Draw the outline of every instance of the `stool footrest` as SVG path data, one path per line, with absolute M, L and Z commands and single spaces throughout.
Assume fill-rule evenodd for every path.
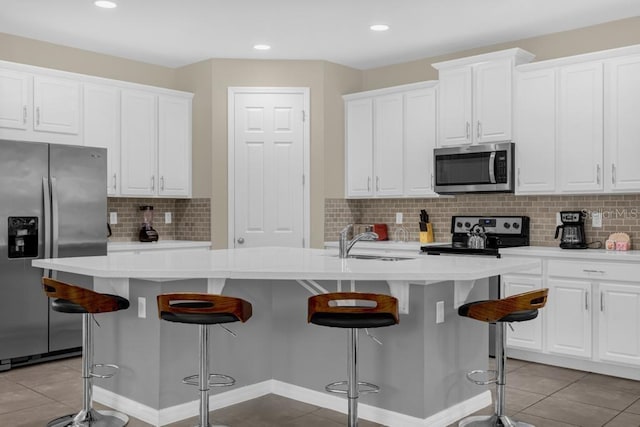
M 339 394 L 348 394 L 348 381 L 339 381 L 328 384 L 324 387 L 327 392 Z M 380 391 L 380 387 L 372 383 L 364 382 L 358 382 L 358 392 L 362 394 L 377 393 Z
M 120 369 L 118 365 L 112 364 L 96 364 L 92 365 L 91 371 L 89 375 L 94 378 L 98 378 L 105 379 L 113 377 L 117 372 Z M 93 371 L 97 368 L 107 368 L 112 370 L 112 372 L 103 374 L 99 374 Z
M 478 385 L 483 385 L 494 384 L 498 382 L 497 374 L 497 370 L 474 370 L 467 373 L 466 376 L 469 381 L 474 383 Z M 483 379 L 479 379 L 481 375 L 487 376 Z
M 237 381 L 232 377 L 227 375 L 219 374 L 209 374 L 208 383 L 208 387 L 228 387 L 234 385 Z M 199 375 L 197 374 L 183 378 L 182 383 L 189 385 L 199 386 Z

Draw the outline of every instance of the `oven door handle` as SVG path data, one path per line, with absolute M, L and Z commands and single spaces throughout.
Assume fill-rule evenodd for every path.
M 492 151 L 490 155 L 489 162 L 489 175 L 490 183 L 494 184 L 496 183 L 495 174 L 495 162 L 496 152 Z

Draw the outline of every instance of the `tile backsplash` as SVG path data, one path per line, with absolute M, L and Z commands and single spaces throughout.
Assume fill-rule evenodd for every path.
M 180 240 L 211 241 L 210 217 L 211 205 L 210 199 L 204 198 L 187 199 L 131 198 L 108 198 L 108 213 L 117 212 L 118 218 L 118 223 L 111 226 L 112 234 L 109 241 L 138 241 L 138 234 L 142 221 L 142 213 L 138 207 L 145 205 L 150 205 L 154 207 L 154 216 L 153 227 L 159 234 L 160 240 Z M 172 212 L 172 224 L 165 224 L 165 212 Z
M 584 211 L 586 215 L 585 228 L 588 242 L 599 241 L 603 243 L 610 234 L 616 232 L 626 232 L 631 236 L 633 249 L 640 249 L 640 195 L 596 195 L 574 196 L 517 196 L 509 194 L 472 194 L 446 198 L 404 199 L 325 199 L 325 241 L 337 241 L 339 232 L 347 223 L 387 223 L 389 228 L 389 238 L 393 239 L 396 228 L 395 215 L 398 211 L 403 213 L 403 225 L 408 232 L 409 241 L 418 241 L 418 225 L 420 209 L 425 209 L 429 214 L 437 242 L 450 241 L 450 222 L 453 215 L 465 214 L 474 215 L 525 215 L 531 217 L 531 245 L 540 246 L 557 246 L 560 241 L 554 239 L 556 224 L 556 213 L 565 210 L 575 210 Z M 593 228 L 591 216 L 594 211 L 602 214 L 602 228 Z

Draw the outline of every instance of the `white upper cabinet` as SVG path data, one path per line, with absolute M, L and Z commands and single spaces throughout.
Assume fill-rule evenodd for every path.
M 557 120 L 556 95 L 556 70 L 552 68 L 532 71 L 516 71 L 516 90 L 514 118 L 515 126 L 514 130 L 516 173 L 516 194 L 544 194 L 553 193 L 556 188 L 556 124 Z
M 436 146 L 437 140 L 437 107 L 438 87 L 413 90 L 405 93 L 404 98 L 404 195 L 409 196 L 433 196 L 434 177 L 433 167 L 434 163 L 433 156 L 433 150 Z
M 603 189 L 603 65 L 600 61 L 560 67 L 559 127 L 558 132 L 559 136 L 558 165 L 560 177 L 560 191 L 573 193 L 599 191 Z
M 346 150 L 346 192 L 348 197 L 365 197 L 373 195 L 372 181 L 373 177 L 373 98 L 349 100 L 345 102 Z
M 191 128 L 192 106 L 191 99 L 179 97 L 160 95 L 158 99 L 158 168 L 159 182 L 158 195 L 165 196 L 187 197 L 191 195 L 191 157 Z
M 403 192 L 403 93 L 376 97 L 374 101 L 374 161 L 375 183 L 375 193 L 380 196 L 401 196 Z
M 122 90 L 121 101 L 121 150 L 122 156 L 121 171 L 122 175 L 121 182 L 121 194 L 131 196 L 143 196 L 156 195 L 158 186 L 157 165 L 157 98 L 155 94 L 143 91 L 129 90 Z
M 497 52 L 433 64 L 439 71 L 440 90 L 439 99 L 439 146 L 448 146 L 512 140 L 513 71 L 515 66 L 532 60 L 534 55 L 521 49 L 516 48 Z
M 346 197 L 374 197 L 437 196 L 433 191 L 432 178 L 433 151 L 436 139 L 436 112 L 437 90 L 434 82 L 425 82 L 348 95 L 345 96 L 346 150 Z
M 107 168 L 107 195 L 112 196 L 119 194 L 120 188 L 120 89 L 111 85 L 83 84 L 84 122 L 84 145 L 106 148 L 108 157 Z
M 639 141 L 640 129 L 640 54 L 629 56 L 605 62 L 605 98 L 604 102 L 605 116 L 604 130 L 605 134 L 605 182 L 605 190 L 612 192 L 619 192 L 640 191 L 640 168 L 637 163 L 640 158 L 640 145 Z
M 75 80 L 42 74 L 30 73 L 12 69 L 0 69 L 0 138 L 44 142 L 73 144 L 78 145 L 82 144 L 81 133 L 81 83 Z

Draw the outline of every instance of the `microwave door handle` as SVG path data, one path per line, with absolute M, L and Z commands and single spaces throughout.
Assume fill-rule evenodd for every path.
M 495 162 L 496 152 L 492 151 L 490 155 L 489 162 L 489 175 L 490 181 L 493 185 L 494 184 L 496 183 L 495 174 Z

